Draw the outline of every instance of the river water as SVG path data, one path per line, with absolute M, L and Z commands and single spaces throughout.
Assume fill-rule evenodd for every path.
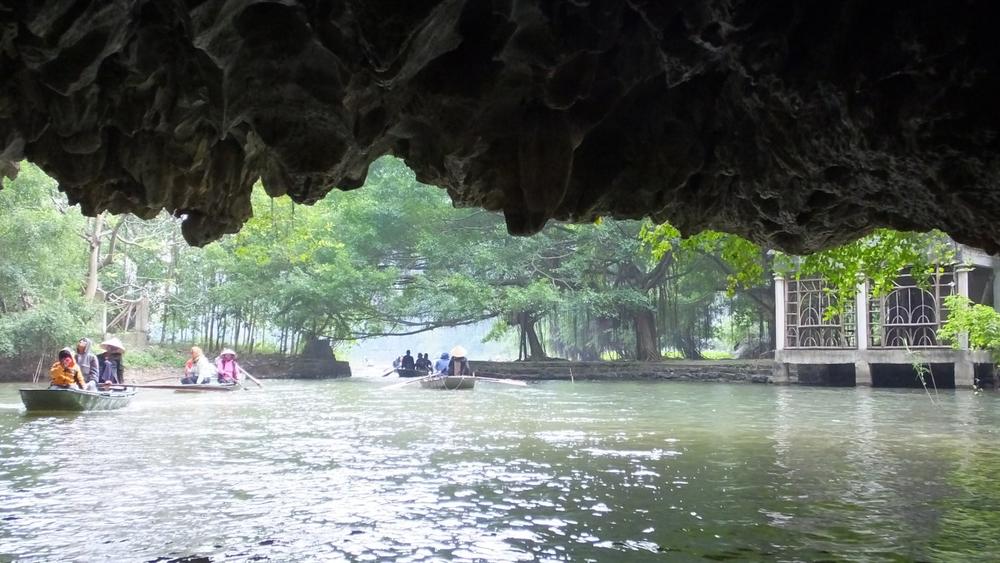
M 932 402 L 923 391 L 636 382 L 536 383 L 526 388 L 480 383 L 474 391 L 435 391 L 409 387 L 386 389 L 389 379 L 355 378 L 335 381 L 265 381 L 265 388 L 218 395 L 194 395 L 145 390 L 123 411 L 54 416 L 26 416 L 13 384 L 0 384 L 0 560 L 89 561 L 245 560 L 298 561 L 427 561 L 966 560 L 993 560 L 1000 551 L 1000 444 L 997 439 L 999 397 L 944 390 Z

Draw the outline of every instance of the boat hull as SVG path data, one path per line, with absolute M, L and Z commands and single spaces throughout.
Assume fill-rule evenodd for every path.
M 453 390 L 470 390 L 474 388 L 475 384 L 475 376 L 442 376 L 427 379 L 420 381 L 422 387 L 428 389 Z
M 212 392 L 227 392 L 243 388 L 237 384 L 190 384 L 188 385 L 180 385 L 172 387 L 176 393 L 189 393 Z
M 399 377 L 408 378 L 420 377 L 424 377 L 428 375 L 428 371 L 424 370 L 408 369 L 399 368 L 395 370 Z
M 135 391 L 122 391 L 96 392 L 73 389 L 19 389 L 20 395 L 27 412 L 73 412 L 115 410 L 127 406 L 135 395 Z

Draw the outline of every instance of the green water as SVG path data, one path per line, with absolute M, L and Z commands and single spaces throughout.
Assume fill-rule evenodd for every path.
M 125 410 L 60 416 L 25 416 L 14 385 L 0 384 L 0 560 L 152 561 L 199 556 L 215 561 L 513 561 L 883 560 L 988 561 L 1000 553 L 1000 445 L 997 440 L 999 396 L 943 391 L 933 405 L 922 391 L 651 383 L 540 383 L 524 388 L 480 383 L 475 391 L 386 390 L 389 379 L 359 379 L 324 382 L 274 381 L 261 390 L 215 395 L 191 395 L 145 390 Z

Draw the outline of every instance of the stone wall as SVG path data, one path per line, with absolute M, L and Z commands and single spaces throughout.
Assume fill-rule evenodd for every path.
M 330 379 L 351 377 L 351 369 L 349 363 L 345 361 L 339 361 L 330 356 L 329 359 L 320 358 L 285 357 L 278 355 L 256 356 L 240 360 L 245 369 L 259 379 L 271 378 L 292 379 Z
M 496 362 L 472 361 L 473 368 L 477 375 L 526 380 L 667 380 L 745 383 L 769 383 L 773 370 L 773 360 L 723 360 L 717 361 L 610 362 L 579 362 L 557 361 L 525 362 Z

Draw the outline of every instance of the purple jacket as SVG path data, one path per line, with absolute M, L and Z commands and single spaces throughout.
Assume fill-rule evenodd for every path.
M 240 368 L 236 358 L 228 361 L 221 356 L 217 358 L 215 363 L 219 381 L 223 381 L 227 380 L 238 381 Z

